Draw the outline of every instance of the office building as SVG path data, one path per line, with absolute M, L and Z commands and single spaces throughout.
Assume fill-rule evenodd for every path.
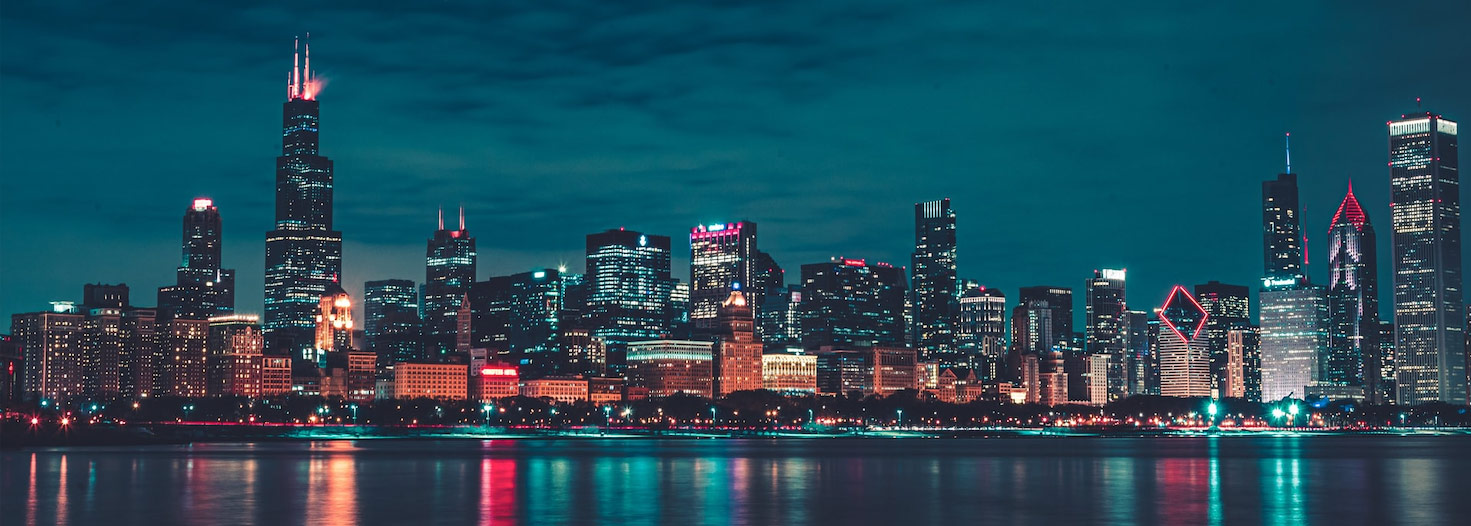
M 758 303 L 764 299 L 764 290 L 759 289 L 767 283 L 752 287 L 762 270 L 760 266 L 756 224 L 748 220 L 732 223 L 699 225 L 691 229 L 690 238 L 691 277 L 690 284 L 690 321 L 695 334 L 703 334 L 712 329 L 720 307 L 733 287 L 741 287 L 751 293 L 748 300 Z
M 626 357 L 627 369 L 627 380 L 630 385 L 647 389 L 649 397 L 659 398 L 683 394 L 709 398 L 713 397 L 713 366 L 714 354 L 712 342 L 676 340 L 651 340 L 629 343 Z
M 720 307 L 711 329 L 714 342 L 713 374 L 715 396 L 723 397 L 738 391 L 750 391 L 762 389 L 762 342 L 755 335 L 753 311 L 741 290 L 732 290 Z
M 1094 276 L 1085 282 L 1085 353 L 1090 356 L 1106 355 L 1110 357 L 1086 361 L 1083 368 L 1087 376 L 1085 382 L 1090 402 L 1100 405 L 1105 402 L 1121 399 L 1127 396 L 1127 368 L 1126 271 L 1122 269 L 1102 269 L 1094 271 Z M 1101 374 L 1093 368 L 1100 363 L 1107 364 L 1111 368 Z M 1106 395 L 1106 400 L 1094 397 L 1101 388 Z
M 789 395 L 812 394 L 817 392 L 818 359 L 816 355 L 803 353 L 799 348 L 789 352 L 775 352 L 762 355 L 762 385 L 764 389 Z
M 410 280 L 392 279 L 366 282 L 364 286 L 364 340 L 363 347 L 377 355 L 382 367 L 386 367 L 394 363 L 426 359 L 421 352 L 421 323 L 419 315 L 418 289 L 414 282 Z
M 294 54 L 287 100 L 283 106 L 282 154 L 276 162 L 275 228 L 266 236 L 265 305 L 263 328 L 268 349 L 303 357 L 311 354 L 320 298 L 341 277 L 342 234 L 333 229 L 334 172 L 332 160 L 320 155 L 319 142 L 320 105 L 316 98 L 320 85 L 309 65 L 309 47 L 308 43 L 306 66 L 299 65 Z
M 1324 288 L 1316 285 L 1305 285 L 1290 279 L 1275 287 L 1270 280 L 1263 280 L 1268 285 L 1260 291 L 1261 305 L 1260 315 L 1261 401 L 1268 402 L 1279 400 L 1285 397 L 1306 398 L 1309 387 L 1320 380 L 1320 359 L 1327 354 L 1328 340 L 1328 304 Z
M 230 396 L 259 397 L 262 393 L 262 368 L 264 343 L 259 317 L 254 315 L 233 314 L 208 318 L 208 340 L 206 344 L 206 392 L 213 396 Z
M 801 340 L 803 349 L 815 351 L 825 346 L 837 348 L 851 348 L 857 346 L 903 346 L 905 341 L 905 316 L 906 279 L 904 269 L 881 263 L 869 263 L 861 259 L 835 258 L 830 262 L 801 265 L 801 274 L 803 283 L 802 298 Z
M 176 271 L 176 285 L 160 288 L 158 292 L 158 308 L 176 316 L 194 319 L 200 319 L 229 314 L 234 310 L 235 270 L 222 268 L 222 220 L 218 209 L 209 198 L 196 198 L 186 210 L 183 221 L 182 260 Z
M 1175 397 L 1211 397 L 1210 380 L 1210 360 L 1202 335 L 1206 325 L 1208 314 L 1184 287 L 1178 285 L 1173 288 L 1158 314 L 1162 326 L 1159 337 L 1160 395 Z
M 587 310 L 584 319 L 593 336 L 603 341 L 607 347 L 607 363 L 610 374 L 622 371 L 628 342 L 657 339 L 670 331 L 672 280 L 670 276 L 670 237 L 650 235 L 622 228 L 588 235 L 586 239 L 586 281 L 588 285 Z
M 315 332 L 314 352 L 306 357 L 307 361 L 320 364 L 326 354 L 335 351 L 344 351 L 354 348 L 352 336 L 356 328 L 353 317 L 353 306 L 350 296 L 341 287 L 334 284 L 319 298 Z
M 572 314 L 563 307 L 563 282 L 559 269 L 545 268 L 507 276 L 497 276 L 473 285 L 469 296 L 472 313 L 472 347 L 489 349 L 496 360 L 519 364 L 522 377 L 534 378 L 567 372 L 569 357 L 559 345 L 559 339 L 568 322 L 563 318 Z
M 1373 402 L 1382 402 L 1380 382 L 1379 328 L 1376 247 L 1374 229 L 1355 196 L 1350 182 L 1348 192 L 1334 216 L 1329 230 L 1328 243 L 1329 278 L 1327 288 L 1329 338 L 1326 355 L 1320 359 L 1320 382 L 1332 386 L 1362 387 L 1367 398 Z
M 1465 337 L 1466 314 L 1463 307 L 1457 123 L 1430 112 L 1419 112 L 1388 122 L 1394 290 L 1395 359 L 1397 402 L 1405 406 L 1434 401 L 1467 404 L 1467 359 Z
M 1227 377 L 1227 367 L 1230 361 L 1228 333 L 1234 330 L 1247 330 L 1251 327 L 1250 310 L 1250 289 L 1246 286 L 1221 283 L 1217 280 L 1194 286 L 1195 297 L 1207 314 L 1206 324 L 1202 339 L 1211 358 L 1211 386 L 1217 397 L 1225 397 L 1223 383 Z M 1244 363 L 1243 375 L 1251 375 L 1250 379 L 1242 375 L 1243 392 L 1260 393 L 1260 359 L 1254 359 L 1257 350 L 1243 347 L 1241 360 L 1251 360 L 1250 364 Z
M 465 227 L 464 212 L 461 207 L 458 230 L 445 229 L 442 209 L 439 215 L 438 228 L 427 242 L 426 255 L 426 277 L 423 288 L 423 298 L 421 310 L 425 359 L 432 361 L 452 361 L 458 347 L 459 323 L 458 317 L 464 300 L 476 278 L 477 257 L 475 240 Z
M 978 287 L 967 291 L 958 301 L 958 318 L 955 330 L 956 349 L 964 355 L 967 367 L 973 370 L 982 381 L 998 381 L 1005 377 L 1006 349 L 1006 297 L 1000 289 Z
M 426 398 L 434 399 L 463 400 L 467 398 L 468 382 L 468 366 L 464 364 L 432 363 L 401 363 L 394 366 L 391 398 L 403 399 Z
M 911 255 L 912 271 L 911 303 L 913 307 L 912 338 L 921 360 L 935 360 L 946 366 L 960 365 L 965 361 L 960 353 L 956 352 L 955 335 L 959 291 L 956 262 L 956 217 L 948 199 L 915 203 L 915 233 L 914 250 Z
M 901 391 L 916 389 L 917 351 L 911 348 L 875 346 L 870 349 L 871 378 L 870 393 L 881 396 L 887 396 Z

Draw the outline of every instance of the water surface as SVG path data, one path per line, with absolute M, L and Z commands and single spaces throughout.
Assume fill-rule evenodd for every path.
M 5 524 L 465 524 L 800 525 L 1005 523 L 1015 525 L 1090 524 L 1466 524 L 1471 521 L 1471 437 L 1322 436 L 1260 437 L 904 439 L 708 440 L 669 439 L 467 440 L 391 440 L 231 443 L 115 448 L 66 448 L 4 452 L 0 520 Z

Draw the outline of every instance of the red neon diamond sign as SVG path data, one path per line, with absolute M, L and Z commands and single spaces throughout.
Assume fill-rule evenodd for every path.
M 1180 285 L 1176 285 L 1171 291 L 1160 312 L 1159 317 L 1167 327 L 1184 341 L 1189 342 L 1195 341 L 1205 326 L 1208 314 L 1190 293 Z M 1189 338 L 1180 331 L 1182 327 L 1187 330 L 1192 330 Z

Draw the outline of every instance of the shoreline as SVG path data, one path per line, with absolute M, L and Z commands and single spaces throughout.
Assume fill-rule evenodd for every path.
M 893 439 L 1056 438 L 1199 438 L 1353 436 L 1471 436 L 1471 428 L 1428 428 L 1424 427 L 1351 429 L 1319 428 L 1214 429 L 1203 428 L 1067 427 L 900 428 L 883 427 L 853 428 L 638 428 L 632 427 L 518 428 L 474 426 L 390 426 L 254 425 L 206 423 L 157 423 L 120 426 L 88 426 L 16 429 L 8 426 L 0 436 L 0 450 L 8 451 L 57 447 L 94 447 L 176 445 L 198 443 L 251 442 L 298 442 L 352 440 L 563 440 L 652 439 L 683 440 L 718 439 L 799 440 L 824 439 Z

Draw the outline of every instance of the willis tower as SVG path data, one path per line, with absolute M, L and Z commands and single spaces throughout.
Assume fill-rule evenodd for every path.
M 288 76 L 288 99 L 283 106 L 282 155 L 277 158 L 276 177 L 275 229 L 267 233 L 266 247 L 264 331 L 267 348 L 277 353 L 289 353 L 297 357 L 307 356 L 314 343 L 317 308 L 323 294 L 338 281 L 341 271 L 341 232 L 333 230 L 333 165 L 331 160 L 319 154 L 319 103 L 315 98 L 322 84 L 314 77 L 310 64 L 309 42 L 303 51 L 298 40 L 291 71 Z

